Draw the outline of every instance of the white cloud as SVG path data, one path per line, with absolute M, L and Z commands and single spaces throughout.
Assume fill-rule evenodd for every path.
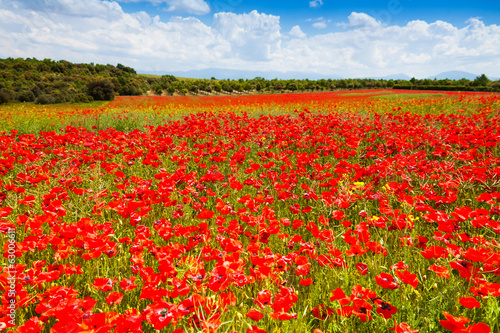
M 320 18 L 310 19 L 305 20 L 309 22 L 315 22 L 311 25 L 315 28 L 318 29 L 325 29 L 331 21 L 332 20 L 327 20 L 322 17 L 318 17 Z
M 141 12 L 129 14 L 123 12 L 120 6 L 116 3 L 102 10 L 97 17 L 73 16 L 64 6 L 55 12 L 15 8 L 16 2 L 10 1 L 10 10 L 0 10 L 0 44 L 7 46 L 0 51 L 0 56 L 8 56 L 65 59 L 77 62 L 113 63 L 125 63 L 131 66 L 145 70 L 189 69 L 188 64 L 202 63 L 199 59 L 209 62 L 226 53 L 230 48 L 222 42 L 209 26 L 192 17 L 185 18 L 175 17 L 164 23 L 157 17 L 150 17 L 147 13 Z
M 205 1 L 201 0 L 168 0 L 166 1 L 169 6 L 167 9 L 167 11 L 179 13 L 187 13 L 191 14 L 198 15 L 208 14 L 210 11 L 210 7 Z
M 268 60 L 271 54 L 280 48 L 280 31 L 279 16 L 260 14 L 255 10 L 247 14 L 237 14 L 224 12 L 214 14 L 214 27 L 223 39 L 231 45 L 231 51 L 240 58 L 246 60 Z
M 181 14 L 186 13 L 196 15 L 202 15 L 210 13 L 210 7 L 206 1 L 200 0 L 117 0 L 117 2 L 131 3 L 144 2 L 149 2 L 155 5 L 161 5 L 165 4 L 168 6 L 165 10 L 169 12 L 173 12 Z
M 124 13 L 123 12 L 119 4 L 112 1 L 90 0 L 86 1 L 76 0 L 35 0 L 13 1 L 6 0 L 6 4 L 12 3 L 14 7 L 35 11 L 41 15 L 51 16 L 60 15 L 75 17 L 97 17 L 109 19 L 115 19 Z
M 315 8 L 319 7 L 323 5 L 323 1 L 321 0 L 313 0 L 309 2 L 309 7 L 314 8 Z
M 421 54 L 403 54 L 401 58 L 401 62 L 408 64 L 423 64 L 428 62 L 432 59 L 431 55 L 423 53 L 419 53 Z
M 343 25 L 347 29 L 339 32 L 310 34 L 306 35 L 297 24 L 286 34 L 281 34 L 280 17 L 254 11 L 244 14 L 237 14 L 229 12 L 214 14 L 213 23 L 209 25 L 194 17 L 174 17 L 166 21 L 143 12 L 126 13 L 116 1 L 88 0 L 83 7 L 78 0 L 28 0 L 24 1 L 0 0 L 0 57 L 26 57 L 64 59 L 75 62 L 120 63 L 136 68 L 140 72 L 160 71 L 165 72 L 213 67 L 270 71 L 303 71 L 352 77 L 381 76 L 396 73 L 405 73 L 411 76 L 422 77 L 446 71 L 459 69 L 477 74 L 485 73 L 490 76 L 500 77 L 500 25 L 487 25 L 478 18 L 469 19 L 462 28 L 443 21 L 429 22 L 418 20 L 409 22 L 405 25 L 384 25 L 365 13 L 352 13 Z M 323 22 L 330 23 L 324 18 L 308 19 L 311 24 Z
M 321 21 L 319 22 L 313 23 L 312 27 L 319 29 L 324 29 L 328 26 L 325 21 Z
M 349 23 L 341 23 L 337 25 L 342 26 L 346 28 L 377 28 L 381 26 L 381 23 L 374 18 L 364 13 L 361 13 L 353 12 L 349 15 L 348 19 Z
M 301 30 L 300 26 L 296 25 L 294 26 L 293 26 L 289 33 L 290 36 L 298 38 L 304 38 L 308 35 Z

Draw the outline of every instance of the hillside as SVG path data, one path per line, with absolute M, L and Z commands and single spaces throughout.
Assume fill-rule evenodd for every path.
M 39 60 L 34 58 L 22 59 L 6 58 L 8 59 L 0 59 L 0 103 L 8 101 L 33 102 L 40 104 L 46 104 L 70 102 L 88 102 L 94 100 L 113 100 L 116 94 L 125 95 L 143 95 L 146 91 L 147 79 L 137 75 L 134 69 L 119 64 L 115 66 L 111 65 L 77 64 L 62 60 L 54 61 L 49 59 Z

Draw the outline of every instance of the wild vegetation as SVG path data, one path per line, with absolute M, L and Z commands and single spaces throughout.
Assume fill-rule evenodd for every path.
M 437 94 L 390 90 L 216 97 L 119 97 L 109 103 L 93 107 L 17 105 L 0 106 L 0 230 L 3 240 L 3 258 L 13 261 L 0 272 L 0 329 L 18 332 L 248 332 L 414 332 L 499 332 L 500 319 L 500 95 L 446 92 Z M 15 305 L 15 324 L 9 316 L 11 304 Z M 11 276 L 15 277 L 15 293 L 11 288 Z
M 225 95 L 306 92 L 318 92 L 354 89 L 378 89 L 383 88 L 429 90 L 470 91 L 500 91 L 500 81 L 491 81 L 484 74 L 472 81 L 466 79 L 458 80 L 404 80 L 360 79 L 282 80 L 276 79 L 268 80 L 261 78 L 233 80 L 225 79 L 189 79 L 177 78 L 171 75 L 158 76 L 137 74 L 134 69 L 122 65 L 74 64 L 67 61 L 61 61 L 13 58 L 0 59 L 0 104 L 11 101 L 32 102 L 39 104 L 52 104 L 74 102 L 89 102 L 93 100 L 113 100 L 115 96 L 158 95 Z
M 89 102 L 95 100 L 113 100 L 116 94 L 127 95 L 141 95 L 145 93 L 145 79 L 137 75 L 134 69 L 119 64 L 115 66 L 111 65 L 76 64 L 66 61 L 55 61 L 48 59 L 41 60 L 33 59 L 9 58 L 0 60 L 0 104 L 11 101 L 28 102 L 34 102 L 38 104 L 50 104 L 80 102 Z

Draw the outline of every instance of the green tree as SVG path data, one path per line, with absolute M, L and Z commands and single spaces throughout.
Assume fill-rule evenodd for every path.
M 479 76 L 474 80 L 474 85 L 477 86 L 482 86 L 486 87 L 492 81 L 490 80 L 489 80 L 485 74 L 483 74 Z
M 33 102 L 35 99 L 35 94 L 30 90 L 29 90 L 26 89 L 19 92 L 17 98 L 20 102 Z
M 95 100 L 113 100 L 115 97 L 115 92 L 113 84 L 107 79 L 94 79 L 86 84 L 88 94 Z
M 213 82 L 213 89 L 217 92 L 219 93 L 222 92 L 222 87 L 220 83 L 219 82 L 215 82 L 214 84 Z
M 53 104 L 55 103 L 55 99 L 50 95 L 46 94 L 42 94 L 38 96 L 35 101 L 36 104 Z
M 0 90 L 0 104 L 4 104 L 9 102 L 11 98 L 9 93 L 3 90 Z
M 233 90 L 233 89 L 230 84 L 226 81 L 224 81 L 222 85 L 222 90 L 226 91 L 227 92 L 232 92 Z

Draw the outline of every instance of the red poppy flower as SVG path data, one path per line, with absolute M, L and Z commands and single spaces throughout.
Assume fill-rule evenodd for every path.
M 263 318 L 264 314 L 259 311 L 253 308 L 249 310 L 246 315 L 248 317 L 255 321 L 258 321 Z
M 177 309 L 181 315 L 187 315 L 195 312 L 197 307 L 203 302 L 203 299 L 197 299 L 202 297 L 194 293 L 194 295 L 190 296 L 180 303 L 179 304 Z
M 34 316 L 35 317 L 32 317 L 23 324 L 18 326 L 16 330 L 16 332 L 21 333 L 36 333 L 41 332 L 44 326 L 43 323 L 38 317 Z M 2 330 L 8 326 L 2 322 L 0 322 L 0 330 Z M 6 326 L 2 327 L 2 325 L 3 324 Z
M 393 270 L 403 270 L 408 268 L 408 265 L 401 261 L 398 262 L 398 263 L 391 266 L 390 269 Z
M 304 286 L 308 286 L 314 283 L 312 279 L 310 278 L 306 278 L 308 279 L 300 279 L 300 285 Z
M 366 299 L 372 299 L 377 297 L 376 293 L 367 288 L 365 288 L 360 285 L 357 285 L 353 286 L 351 294 L 351 299 L 357 298 Z
M 137 279 L 135 278 L 137 277 L 133 276 L 129 279 L 123 278 L 119 285 L 121 289 L 122 289 L 125 291 L 129 291 L 134 289 L 138 287 L 134 282 Z
M 117 279 L 103 278 L 96 278 L 93 286 L 94 288 L 102 291 L 105 292 L 112 290 L 114 283 L 118 282 L 117 281 Z
M 108 305 L 115 304 L 119 304 L 122 302 L 123 298 L 123 294 L 120 292 L 111 292 L 106 298 L 106 302 Z
M 339 221 L 343 219 L 344 217 L 344 212 L 339 210 L 336 210 L 332 212 L 332 218 Z
M 478 288 L 474 286 L 470 288 L 471 292 L 472 292 L 477 296 L 487 296 L 489 295 L 493 297 L 500 297 L 500 284 L 491 282 L 481 282 Z
M 281 312 L 286 312 L 290 310 L 295 302 L 299 299 L 297 295 L 292 288 L 287 288 L 280 285 L 280 292 L 276 294 L 271 305 L 271 307 L 276 313 Z
M 271 299 L 272 295 L 270 291 L 268 290 L 262 290 L 257 294 L 257 298 L 252 300 L 262 309 L 267 305 L 271 305 Z
M 474 266 L 472 263 L 466 261 L 460 260 L 458 261 L 451 261 L 450 264 L 451 268 L 458 270 L 459 273 L 461 277 L 468 280 L 472 277 L 473 271 L 475 271 Z
M 365 322 L 371 320 L 371 314 L 370 310 L 373 308 L 372 305 L 365 300 L 363 299 L 355 298 L 353 299 L 352 314 L 358 317 L 361 321 Z
M 264 330 L 259 328 L 256 326 L 252 325 L 250 329 L 249 327 L 246 332 L 247 333 L 268 333 L 268 332 Z
M 0 218 L 3 218 L 8 216 L 12 213 L 13 209 L 10 207 L 4 207 L 0 208 Z
M 361 275 L 366 275 L 368 272 L 368 266 L 366 264 L 362 263 L 357 263 L 355 267 L 360 271 Z
M 124 178 L 126 177 L 124 173 L 122 173 L 124 172 L 120 170 L 116 172 L 115 171 L 115 176 L 119 178 Z
M 450 278 L 450 274 L 448 269 L 446 267 L 433 264 L 435 265 L 429 266 L 429 268 L 428 269 L 435 272 L 439 277 L 448 278 Z
M 440 320 L 441 325 L 446 329 L 451 330 L 449 331 L 455 332 L 459 330 L 465 329 L 465 324 L 471 321 L 469 319 L 465 317 L 455 317 L 450 314 L 447 312 L 443 312 L 443 313 L 446 318 L 445 320 Z
M 147 306 L 143 312 L 144 319 L 157 330 L 161 330 L 171 323 L 174 324 L 176 323 L 177 311 L 176 305 L 161 300 L 153 303 Z
M 403 283 L 411 285 L 414 289 L 415 288 L 417 287 L 419 282 L 416 274 L 412 274 L 408 271 L 406 270 L 402 272 L 400 271 L 396 271 L 396 274 L 398 277 Z
M 397 282 L 394 278 L 394 277 L 389 274 L 382 272 L 380 275 L 375 277 L 376 283 L 385 289 L 389 289 L 393 290 L 399 288 L 399 286 Z
M 290 209 L 290 211 L 294 214 L 298 214 L 300 211 L 300 205 L 298 204 L 295 204 L 291 205 L 289 209 Z
M 422 256 L 427 259 L 438 258 L 447 258 L 449 253 L 448 252 L 446 248 L 439 246 L 437 246 L 433 245 L 428 247 L 423 251 L 421 251 Z
M 347 305 L 346 306 L 342 306 L 342 308 L 341 309 L 337 309 L 337 312 L 340 316 L 345 317 L 349 317 L 351 316 L 353 312 L 353 308 L 351 306 Z
M 302 208 L 301 212 L 305 214 L 310 212 L 312 211 L 312 207 L 308 206 L 303 208 Z
M 419 333 L 419 330 L 415 330 L 411 329 L 409 325 L 406 323 L 401 323 L 399 324 L 395 323 L 395 327 L 389 330 L 394 331 L 397 333 Z
M 481 322 L 479 323 L 469 325 L 466 329 L 462 329 L 454 332 L 459 333 L 489 333 L 491 332 L 491 328 L 486 324 Z
M 380 314 L 383 318 L 388 319 L 390 319 L 394 313 L 395 314 L 397 311 L 397 309 L 393 306 L 388 303 L 384 302 L 382 302 L 376 310 L 376 312 Z
M 322 303 L 312 309 L 312 311 L 311 311 L 314 316 L 319 319 L 324 320 L 326 319 L 334 313 L 334 310 L 331 308 Z
M 222 291 L 226 289 L 230 282 L 229 275 L 227 274 L 227 270 L 222 266 L 216 266 L 212 272 L 212 275 L 209 282 L 209 287 L 213 292 Z
M 213 217 L 214 216 L 214 212 L 211 211 L 204 208 L 202 210 L 197 216 L 198 219 L 209 219 Z
M 269 314 L 270 317 L 274 319 L 281 320 L 281 321 L 295 319 L 297 318 L 297 314 L 295 313 L 280 312 L 282 311 L 278 312 L 273 312 Z
M 462 297 L 458 300 L 461 305 L 470 309 L 473 308 L 482 306 L 481 305 L 481 303 L 477 301 L 474 297 Z
M 336 289 L 332 291 L 331 290 L 332 295 L 330 298 L 331 301 L 337 300 L 338 301 L 340 305 L 345 305 L 350 303 L 351 301 L 351 299 L 345 295 L 345 294 L 341 288 L 340 287 Z

